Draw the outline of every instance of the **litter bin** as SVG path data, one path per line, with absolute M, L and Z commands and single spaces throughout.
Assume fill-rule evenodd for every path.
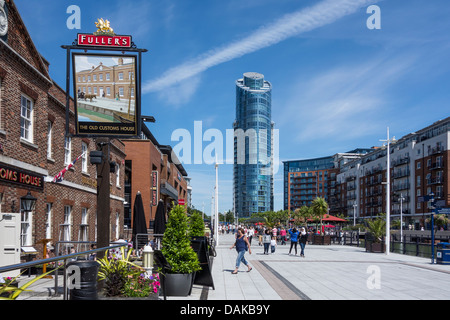
M 70 289 L 70 293 L 69 300 L 98 300 L 97 287 L 97 283 L 98 269 L 99 265 L 96 261 L 88 260 L 83 260 L 81 261 L 73 261 L 68 263 L 67 267 L 69 270 L 73 270 L 72 274 L 75 275 L 75 280 L 80 282 L 72 285 L 74 288 Z M 67 276 L 69 277 L 72 275 L 68 274 Z M 79 278 L 77 273 L 79 272 Z
M 437 258 L 436 260 L 437 264 L 450 264 L 450 243 L 438 243 L 437 246 Z

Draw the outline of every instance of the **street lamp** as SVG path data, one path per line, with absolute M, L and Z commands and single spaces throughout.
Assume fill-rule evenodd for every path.
M 402 244 L 403 234 L 403 215 L 402 217 L 403 212 L 403 208 L 402 204 L 405 199 L 403 196 L 403 194 L 400 194 L 399 201 L 400 199 L 400 240 Z
M 432 191 L 429 195 L 430 199 L 429 201 L 431 204 L 430 208 L 431 210 L 431 252 L 431 264 L 434 264 L 434 254 L 435 248 L 434 241 L 435 243 L 434 236 L 434 216 L 435 212 L 434 211 L 435 207 L 434 198 L 434 194 Z
M 21 206 L 22 210 L 26 212 L 30 212 L 34 210 L 36 204 L 37 198 L 33 197 L 30 191 L 29 190 L 26 196 L 20 198 L 21 202 Z
M 356 224 L 356 210 L 357 206 L 356 201 L 353 205 L 353 226 L 357 225 Z
M 394 142 L 396 141 L 395 137 L 391 138 L 389 136 L 389 126 L 387 129 L 387 139 L 385 140 L 379 140 L 387 144 L 387 172 L 386 193 L 386 236 L 385 241 L 386 251 L 386 255 L 389 255 L 390 247 L 390 143 Z

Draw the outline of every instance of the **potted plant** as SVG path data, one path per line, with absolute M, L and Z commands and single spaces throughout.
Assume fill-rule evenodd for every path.
M 385 214 L 382 214 L 381 216 L 375 219 L 369 220 L 367 222 L 369 232 L 365 236 L 365 244 L 367 252 L 375 252 L 380 253 L 385 252 L 385 245 L 382 240 L 386 233 L 386 225 Z
M 180 205 L 176 205 L 168 214 L 168 221 L 162 241 L 162 246 L 161 251 L 168 263 L 171 267 L 170 271 L 166 272 L 160 279 L 164 282 L 165 294 L 169 296 L 186 296 L 190 294 L 191 289 L 193 282 L 193 276 L 196 271 L 200 270 L 200 264 L 197 255 L 191 246 L 188 231 L 188 218 L 184 207 Z
M 103 258 L 97 260 L 100 266 L 98 273 L 98 280 L 103 282 L 103 288 L 99 295 L 101 300 L 112 299 L 138 299 L 140 298 L 153 300 L 158 299 L 159 277 L 156 275 L 146 273 L 143 268 L 130 261 L 130 256 L 132 251 L 130 246 L 127 254 L 123 246 L 118 251 L 114 250 L 110 250 Z
M 317 198 L 313 200 L 312 204 L 311 209 L 313 216 L 320 220 L 320 235 L 314 235 L 313 239 L 313 243 L 316 244 L 331 244 L 331 237 L 328 235 L 324 235 L 323 232 L 323 220 L 322 222 L 323 217 L 327 214 L 328 210 L 328 205 L 325 199 L 321 197 L 317 197 Z

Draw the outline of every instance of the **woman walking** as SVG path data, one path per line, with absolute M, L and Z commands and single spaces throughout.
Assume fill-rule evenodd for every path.
M 297 255 L 297 250 L 298 236 L 300 232 L 294 227 L 294 228 L 289 230 L 291 244 L 289 252 L 289 255 L 291 255 L 292 248 L 294 247 L 295 249 L 295 255 Z
M 244 256 L 246 251 L 248 250 L 250 255 L 251 254 L 251 250 L 250 245 L 246 236 L 243 229 L 239 227 L 237 234 L 236 240 L 232 247 L 229 249 L 233 249 L 235 246 L 238 253 L 238 255 L 236 261 L 236 267 L 232 274 L 237 274 L 241 262 L 245 264 L 248 268 L 247 272 L 250 272 L 253 268 L 249 265 Z
M 303 226 L 300 234 L 300 238 L 299 240 L 301 251 L 300 256 L 305 258 L 304 253 L 305 246 L 307 242 L 307 238 L 308 236 L 304 227 Z
M 269 249 L 271 241 L 271 234 L 269 229 L 267 229 L 263 237 L 264 253 L 265 254 L 269 254 Z

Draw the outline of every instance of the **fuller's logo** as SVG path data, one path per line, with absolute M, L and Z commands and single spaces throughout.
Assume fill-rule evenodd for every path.
M 95 23 L 97 31 L 92 34 L 78 34 L 78 38 L 77 38 L 79 46 L 91 46 L 95 47 L 98 46 L 102 47 L 121 48 L 130 48 L 132 45 L 132 41 L 131 36 L 125 35 L 116 35 L 110 25 L 110 23 L 107 19 L 99 18 Z

